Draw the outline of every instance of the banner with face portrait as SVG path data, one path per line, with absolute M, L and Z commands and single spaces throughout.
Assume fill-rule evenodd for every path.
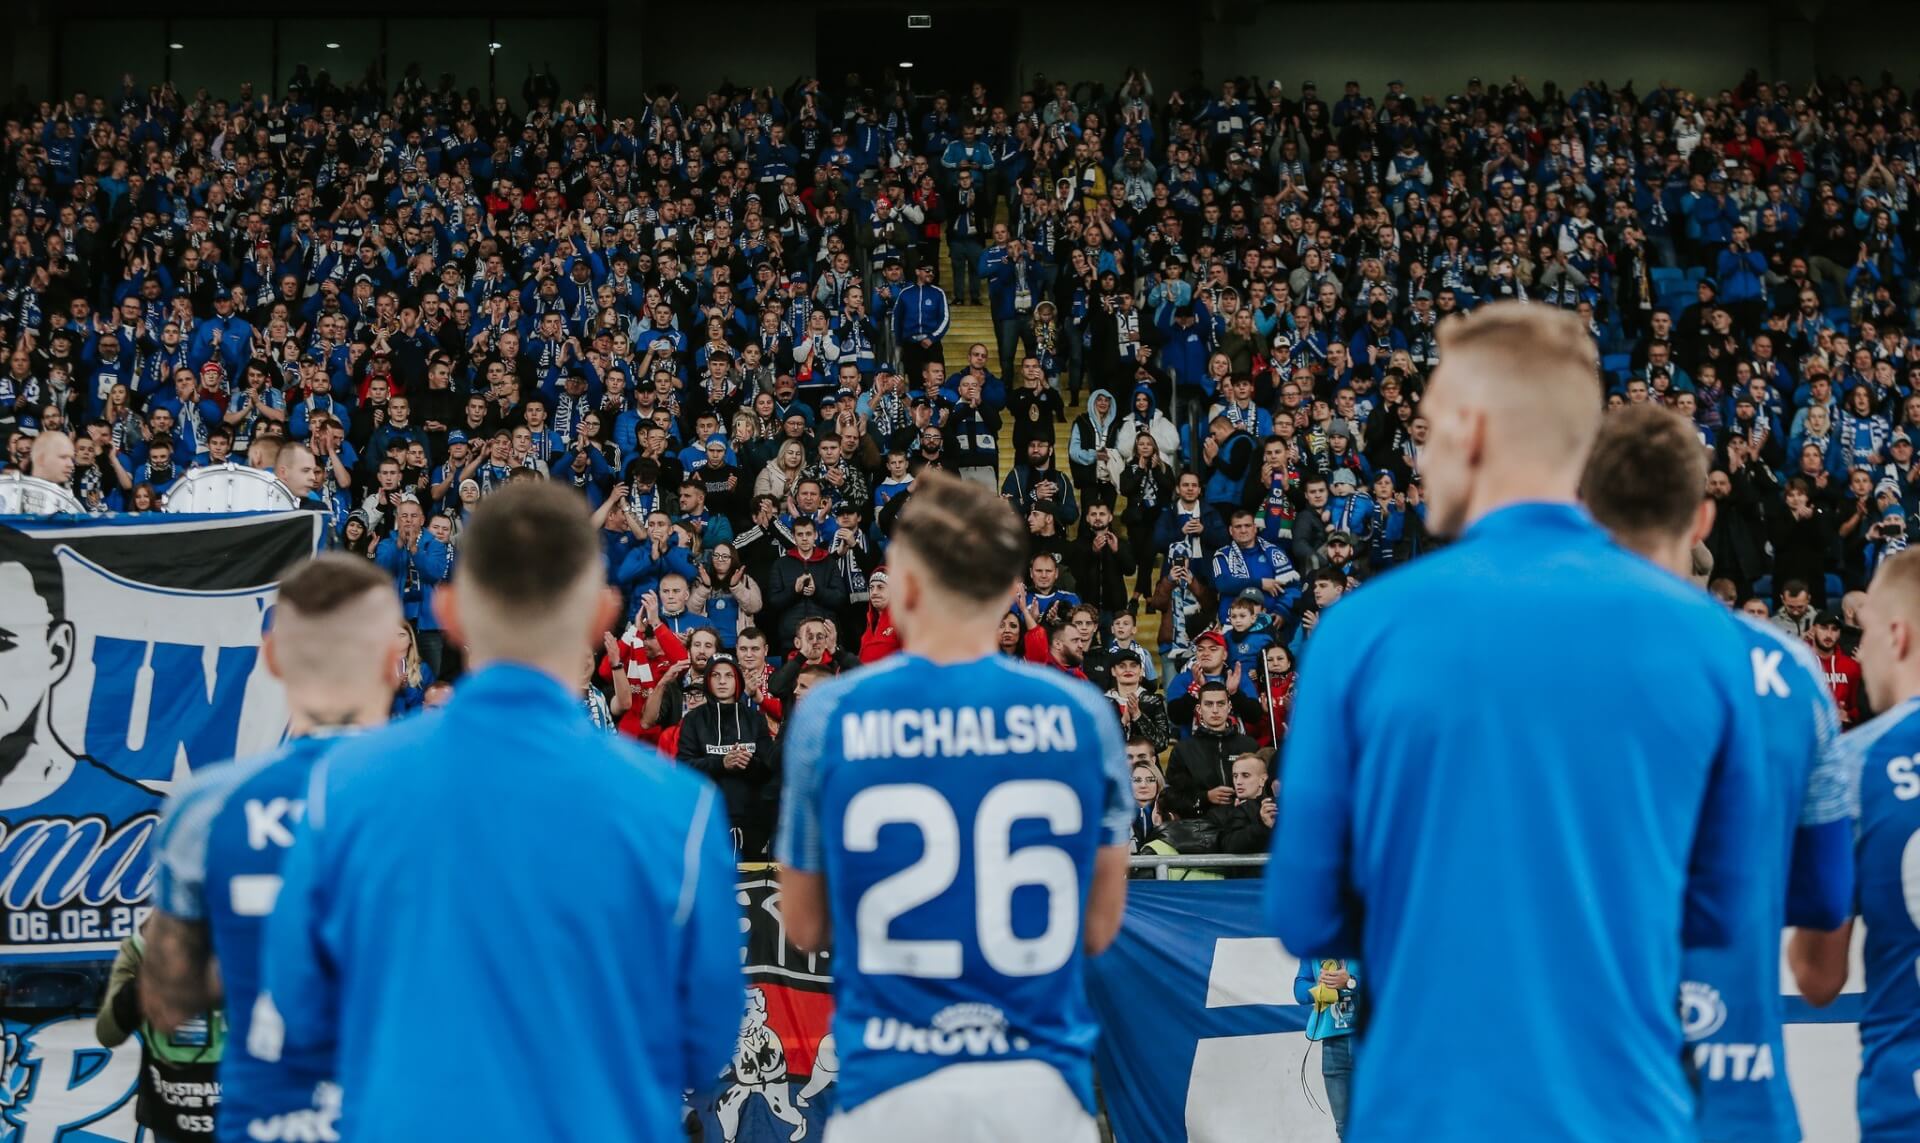
M 318 549 L 321 521 L 309 512 L 208 516 L 21 519 L 0 522 L 0 966 L 57 961 L 108 961 L 143 917 L 152 877 L 150 842 L 164 796 L 196 769 L 276 746 L 286 730 L 285 696 L 260 659 L 261 638 L 283 570 Z

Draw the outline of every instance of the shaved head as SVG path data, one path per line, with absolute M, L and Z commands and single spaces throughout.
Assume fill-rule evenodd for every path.
M 265 643 L 270 670 L 286 684 L 289 701 L 297 712 L 392 695 L 396 664 L 404 646 L 400 600 L 391 578 L 369 560 L 329 552 L 294 567 L 282 580 Z
M 71 439 L 61 432 L 49 430 L 37 434 L 31 449 L 29 463 L 32 476 L 58 484 L 65 485 L 70 482 L 75 467 L 74 448 Z
M 1451 536 L 1494 507 L 1524 499 L 1573 499 L 1589 452 L 1600 425 L 1602 407 L 1596 346 L 1575 316 L 1541 305 L 1502 301 L 1440 324 L 1438 349 L 1441 360 L 1420 409 L 1431 427 L 1431 439 L 1419 462 L 1428 502 L 1429 528 Z

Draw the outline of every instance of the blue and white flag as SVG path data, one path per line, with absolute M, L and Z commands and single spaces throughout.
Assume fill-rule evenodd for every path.
M 0 965 L 56 961 L 107 961 L 144 916 L 152 874 L 149 844 L 163 797 L 195 769 L 273 747 L 285 735 L 285 696 L 260 659 L 260 641 L 283 570 L 316 550 L 320 524 L 314 513 L 296 512 L 223 516 L 15 519 L 0 531 Z

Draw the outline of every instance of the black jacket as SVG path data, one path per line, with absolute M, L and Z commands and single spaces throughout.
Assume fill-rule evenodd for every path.
M 1076 592 L 1084 602 L 1105 612 L 1118 611 L 1126 606 L 1128 595 L 1125 579 L 1134 572 L 1134 548 L 1125 542 L 1117 542 L 1113 551 L 1093 549 L 1094 532 L 1083 524 L 1079 534 L 1067 545 L 1067 560 Z
M 722 703 L 709 699 L 682 717 L 676 759 L 708 776 L 719 787 L 727 803 L 730 820 L 735 827 L 751 829 L 764 801 L 762 791 L 774 774 L 774 743 L 765 718 L 757 709 L 741 701 Z M 752 759 L 744 769 L 732 770 L 724 766 L 725 755 L 742 743 L 752 748 Z
M 825 548 L 815 548 L 815 560 L 804 561 L 789 553 L 773 561 L 766 604 L 778 615 L 777 648 L 790 648 L 799 625 L 804 619 L 816 617 L 838 622 L 840 610 L 846 605 L 848 596 L 846 582 L 837 561 L 826 557 Z M 815 591 L 810 595 L 801 593 L 796 586 L 802 575 L 813 575 Z
M 1232 728 L 1222 732 L 1210 731 L 1203 727 L 1196 727 L 1192 736 L 1176 744 L 1170 757 L 1167 774 L 1168 789 L 1179 797 L 1184 812 L 1200 813 L 1212 807 L 1205 797 L 1209 789 L 1232 785 L 1232 764 L 1235 757 L 1255 751 L 1258 745 L 1253 738 Z

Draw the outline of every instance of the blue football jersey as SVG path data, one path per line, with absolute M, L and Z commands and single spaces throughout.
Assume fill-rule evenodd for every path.
M 1034 1058 L 1055 1067 L 1092 1112 L 1091 1056 L 1098 1029 L 1083 992 L 1083 912 L 1100 846 L 1128 844 L 1132 807 L 1123 744 L 1110 702 L 1084 681 L 1000 656 L 950 666 L 903 654 L 815 687 L 798 705 L 788 729 L 778 860 L 796 870 L 825 875 L 834 942 L 835 1032 L 841 1062 L 839 1106 L 847 1109 L 955 1063 Z
M 330 1135 L 339 1106 L 330 1086 L 331 1056 L 281 1051 L 276 1030 L 268 1029 L 264 1050 L 254 1035 L 256 1003 L 262 988 L 262 949 L 266 926 L 279 894 L 281 865 L 294 840 L 294 828 L 302 816 L 312 768 L 344 735 L 294 739 L 270 754 L 197 772 L 190 786 L 169 804 L 158 835 L 155 906 L 167 914 L 207 926 L 220 968 L 230 1038 L 219 1069 L 223 1102 L 216 1120 L 216 1138 L 226 1143 L 263 1139 L 322 1138 Z
M 1856 851 L 1859 914 L 1866 927 L 1864 950 L 1866 1001 L 1860 1028 L 1863 1060 L 1857 1096 L 1862 1141 L 1920 1139 L 1920 973 L 1920 757 L 1920 698 L 1906 700 L 1842 738 L 1849 761 L 1859 767 L 1860 822 Z
M 1704 1141 L 1797 1141 L 1801 1135 L 1786 1071 L 1780 1016 L 1780 933 L 1786 921 L 1790 861 L 1797 829 L 1846 821 L 1853 812 L 1847 768 L 1839 747 L 1839 716 L 1823 673 L 1807 646 L 1773 625 L 1742 618 L 1765 729 L 1767 780 L 1759 785 L 1760 813 L 1748 877 L 1741 885 L 1742 902 L 1731 922 L 1734 937 L 1726 948 L 1690 949 L 1683 958 L 1682 1021 L 1700 1086 L 1699 1124 Z

